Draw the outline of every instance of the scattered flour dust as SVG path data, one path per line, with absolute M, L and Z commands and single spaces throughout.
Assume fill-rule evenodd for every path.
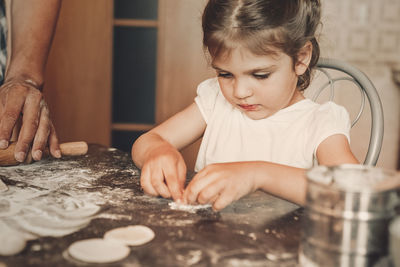
M 4 168 L 0 168 L 0 175 L 15 182 L 14 186 L 8 184 L 9 190 L 0 193 L 0 242 L 5 243 L 12 242 L 15 246 L 0 246 L 0 256 L 14 255 L 20 252 L 24 247 L 27 240 L 31 240 L 43 236 L 49 236 L 58 237 L 70 234 L 88 225 L 92 219 L 99 213 L 101 204 L 117 202 L 123 196 L 128 197 L 134 193 L 129 189 L 111 189 L 107 187 L 91 192 L 87 190 L 93 187 L 92 182 L 104 175 L 116 171 L 112 167 L 102 172 L 98 171 L 94 172 L 88 168 L 80 167 L 77 162 L 71 161 L 38 162 L 28 165 L 22 165 Z M 134 170 L 127 170 L 134 174 Z M 42 167 L 46 163 L 46 168 Z

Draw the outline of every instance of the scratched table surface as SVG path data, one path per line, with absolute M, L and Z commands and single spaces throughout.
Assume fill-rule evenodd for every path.
M 92 144 L 87 155 L 76 157 L 65 157 L 61 159 L 47 159 L 30 165 L 1 168 L 0 177 L 8 186 L 30 187 L 49 192 L 41 198 L 57 195 L 81 197 L 80 201 L 90 201 L 102 208 L 93 217 L 88 225 L 75 232 L 60 237 L 40 236 L 29 241 L 22 252 L 14 256 L 0 257 L 0 265 L 13 266 L 89 266 L 94 265 L 77 261 L 67 254 L 68 246 L 75 241 L 91 238 L 102 238 L 106 231 L 119 227 L 138 224 L 150 227 L 155 233 L 155 238 L 145 245 L 132 247 L 128 257 L 118 262 L 102 265 L 111 266 L 297 266 L 300 237 L 302 209 L 290 203 L 261 192 L 256 192 L 239 200 L 218 213 L 209 209 L 202 209 L 192 212 L 171 209 L 169 199 L 146 196 L 140 188 L 140 173 L 127 153 L 114 149 Z

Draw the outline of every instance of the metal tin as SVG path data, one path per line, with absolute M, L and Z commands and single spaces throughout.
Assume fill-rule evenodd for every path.
M 317 266 L 371 266 L 380 258 L 388 254 L 388 226 L 395 213 L 395 208 L 399 202 L 399 183 L 400 176 L 395 172 L 367 166 L 347 164 L 333 167 L 319 166 L 308 171 L 307 176 L 308 181 L 306 198 L 305 211 L 302 228 L 301 254 L 300 263 L 304 266 L 312 266 L 311 262 Z
M 393 263 L 393 267 L 400 267 L 400 216 L 397 216 L 390 224 L 389 229 L 390 243 L 389 241 L 390 247 L 390 251 L 391 259 Z

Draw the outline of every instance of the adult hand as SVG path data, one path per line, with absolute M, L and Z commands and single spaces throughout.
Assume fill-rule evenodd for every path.
M 186 165 L 182 156 L 174 147 L 169 144 L 164 144 L 152 150 L 148 154 L 141 170 L 141 185 L 145 192 L 146 193 L 155 196 L 160 195 L 165 198 L 169 198 L 171 197 L 176 201 L 180 201 L 182 197 L 184 185 L 186 177 Z
M 252 167 L 253 162 L 236 162 L 232 163 L 223 163 L 211 164 L 207 166 L 195 175 L 185 190 L 183 197 L 185 203 L 192 204 L 196 203 L 204 204 L 208 203 L 212 204 L 214 210 L 221 210 L 232 202 L 256 190 L 257 189 L 254 172 L 256 168 Z
M 0 88 L 0 149 L 4 149 L 8 147 L 11 135 L 16 123 L 21 115 L 22 123 L 15 149 L 15 159 L 20 162 L 24 162 L 32 142 L 32 158 L 35 160 L 40 160 L 43 152 L 48 142 L 51 155 L 58 158 L 61 157 L 61 154 L 55 129 L 49 115 L 49 110 L 41 92 L 34 83 L 29 80 L 19 80 L 9 79 Z

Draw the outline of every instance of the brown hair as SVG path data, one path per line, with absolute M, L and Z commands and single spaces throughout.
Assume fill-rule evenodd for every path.
M 320 0 L 209 0 L 202 15 L 203 41 L 204 48 L 207 49 L 211 56 L 215 58 L 239 45 L 245 46 L 253 53 L 258 55 L 275 54 L 279 52 L 283 52 L 292 58 L 294 65 L 297 61 L 297 56 L 300 50 L 309 40 L 312 45 L 312 57 L 307 71 L 299 77 L 297 88 L 302 91 L 309 86 L 311 78 L 311 71 L 318 62 L 320 52 L 318 43 L 315 36 L 317 27 L 320 23 L 320 16 L 321 10 Z

